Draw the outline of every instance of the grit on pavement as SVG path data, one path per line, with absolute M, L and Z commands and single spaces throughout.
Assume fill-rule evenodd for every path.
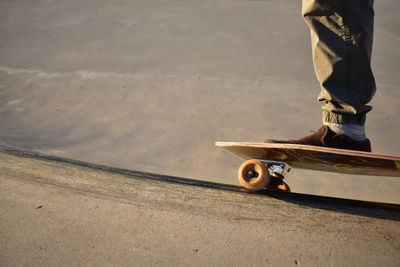
M 400 205 L 371 203 L 283 193 L 250 194 L 240 187 L 205 184 L 196 184 L 178 177 L 168 177 L 176 182 L 168 182 L 165 178 L 118 170 L 106 170 L 90 165 L 62 160 L 0 152 L 0 261 L 2 266 L 233 266 L 400 266 Z
M 136 1 L 120 0 L 111 1 L 99 0 L 68 1 L 54 0 L 1 0 L 0 8 L 0 140 L 3 144 L 37 152 L 112 166 L 226 183 L 237 184 L 236 171 L 241 161 L 214 147 L 214 141 L 260 141 L 266 138 L 289 138 L 303 136 L 321 125 L 321 111 L 316 99 L 319 89 L 312 67 L 309 32 L 300 15 L 301 1 L 202 0 L 140 0 Z M 368 117 L 367 134 L 372 141 L 374 152 L 400 154 L 398 138 L 400 132 L 399 75 L 400 20 L 398 14 L 400 2 L 396 0 L 376 1 L 375 37 L 373 55 L 373 68 L 376 76 L 378 91 L 372 103 L 374 109 Z M 398 178 L 383 178 L 329 174 L 316 172 L 295 171 L 286 179 L 294 192 L 386 202 L 400 203 Z

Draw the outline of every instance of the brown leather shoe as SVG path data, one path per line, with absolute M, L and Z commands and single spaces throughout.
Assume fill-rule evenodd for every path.
M 281 143 L 298 144 L 307 145 L 328 147 L 341 149 L 356 150 L 360 151 L 371 152 L 371 145 L 369 140 L 359 141 L 354 140 L 344 135 L 334 133 L 328 126 L 324 125 L 319 130 L 312 134 L 301 138 L 289 140 L 282 140 L 268 139 L 263 142 L 268 143 Z

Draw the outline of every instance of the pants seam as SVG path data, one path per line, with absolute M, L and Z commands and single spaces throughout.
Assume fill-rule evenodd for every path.
M 342 1 L 342 10 L 343 14 L 342 21 L 342 26 L 344 34 L 343 38 L 345 46 L 345 59 L 346 65 L 345 63 L 346 68 L 345 85 L 346 91 L 350 94 L 351 94 L 350 85 L 350 79 L 351 59 L 351 55 L 352 39 L 350 29 L 347 22 L 348 20 L 348 12 L 346 6 L 346 1 Z

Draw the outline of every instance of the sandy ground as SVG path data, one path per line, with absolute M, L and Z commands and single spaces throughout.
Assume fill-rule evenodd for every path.
M 0 260 L 3 266 L 193 266 L 400 266 L 400 220 L 399 205 L 386 205 L 289 194 L 250 194 L 232 186 L 223 188 L 213 184 L 193 186 L 162 181 L 155 175 L 150 180 L 140 174 L 132 175 L 106 171 L 90 167 L 51 160 L 41 160 L 0 152 Z M 175 176 L 175 181 L 186 180 Z
M 320 108 L 316 100 L 319 89 L 313 73 L 308 31 L 300 15 L 300 1 L 244 1 L 212 0 L 104 1 L 64 1 L 56 0 L 28 1 L 2 0 L 0 7 L 0 143 L 59 156 L 113 166 L 220 182 L 236 184 L 236 170 L 241 161 L 213 147 L 214 141 L 258 141 L 268 138 L 285 138 L 302 136 L 320 127 Z M 372 104 L 375 108 L 368 117 L 367 132 L 375 152 L 400 154 L 400 146 L 397 140 L 400 133 L 400 121 L 396 119 L 400 111 L 399 69 L 400 23 L 398 16 L 400 2 L 396 0 L 376 1 L 376 20 L 373 65 L 379 90 Z M 315 172 L 295 171 L 287 179 L 293 191 L 332 196 L 386 202 L 400 203 L 399 179 L 338 175 Z

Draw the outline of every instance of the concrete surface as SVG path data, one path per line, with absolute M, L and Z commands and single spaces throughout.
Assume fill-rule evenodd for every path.
M 258 194 L 245 193 L 241 188 L 206 182 L 193 184 L 191 180 L 177 177 L 168 177 L 98 166 L 57 158 L 2 151 L 0 156 L 0 261 L 2 266 L 146 266 L 151 265 L 178 266 L 400 266 L 400 206 L 293 194 L 262 193 Z
M 302 136 L 320 127 L 320 106 L 315 100 L 319 90 L 313 73 L 308 31 L 300 15 L 300 1 L 196 0 L 113 1 L 97 0 L 70 1 L 52 0 L 29 1 L 25 0 L 2 0 L 0 7 L 0 142 L 14 147 L 123 168 L 154 172 L 219 182 L 237 184 L 236 171 L 241 161 L 213 147 L 214 141 L 258 141 L 268 138 L 286 138 Z M 398 13 L 400 2 L 396 0 L 376 1 L 375 38 L 373 56 L 373 65 L 379 90 L 372 103 L 374 109 L 368 118 L 367 131 L 375 152 L 400 154 L 400 146 L 397 141 L 400 133 L 400 121 L 396 118 L 400 112 L 399 70 L 400 23 Z M 295 192 L 386 202 L 400 203 L 399 179 L 349 176 L 299 171 L 289 176 L 287 181 Z

